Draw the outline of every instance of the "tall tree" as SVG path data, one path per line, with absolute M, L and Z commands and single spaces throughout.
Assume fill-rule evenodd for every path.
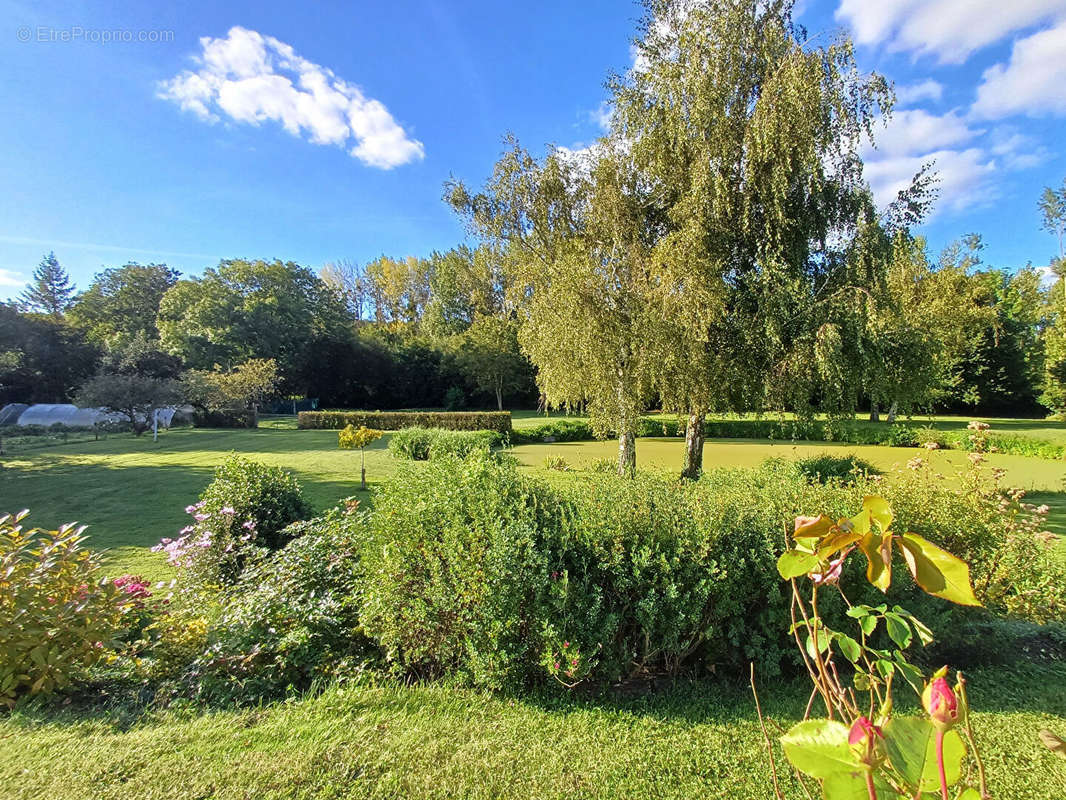
M 585 403 L 593 426 L 599 434 L 616 433 L 619 441 L 618 473 L 632 476 L 636 462 L 635 439 L 640 416 L 649 395 L 649 358 L 657 331 L 648 301 L 648 243 L 653 240 L 639 176 L 623 141 L 603 139 L 581 157 L 553 150 L 540 162 L 512 141 L 482 192 L 473 195 L 461 182 L 446 185 L 446 198 L 497 251 L 505 253 L 514 282 L 513 293 L 521 298 L 519 344 L 538 370 L 537 383 L 550 405 L 565 406 Z
M 324 366 L 315 354 L 321 343 L 349 337 L 352 317 L 342 300 L 309 270 L 294 263 L 238 260 L 222 261 L 217 268 L 207 269 L 201 278 L 179 281 L 167 291 L 160 304 L 159 327 L 163 348 L 183 358 L 189 368 L 211 370 L 217 366 L 227 371 L 252 358 L 273 358 L 277 363 L 284 387 L 291 391 L 305 391 Z
M 120 267 L 108 268 L 95 275 L 88 289 L 77 297 L 70 309 L 70 318 L 78 325 L 86 329 L 90 339 L 103 343 L 118 338 L 128 339 L 139 334 L 153 340 L 159 338 L 157 320 L 161 298 L 178 280 L 180 273 L 164 264 L 143 265 L 132 262 Z
M 811 365 L 840 351 L 844 327 L 827 323 L 828 304 L 871 284 L 847 256 L 863 215 L 873 216 L 857 150 L 879 112 L 890 108 L 891 94 L 883 78 L 859 72 L 847 39 L 817 48 L 792 21 L 792 0 L 741 3 L 734 0 L 648 0 L 635 69 L 612 80 L 615 129 L 628 144 L 655 209 L 651 216 L 666 223 L 651 253 L 661 315 L 673 325 L 677 335 L 657 360 L 656 386 L 666 407 L 688 414 L 684 476 L 698 476 L 702 463 L 704 417 L 710 410 L 763 410 L 771 390 L 795 404 L 807 404 L 810 388 L 795 378 L 795 368 Z
M 528 359 L 521 352 L 517 339 L 518 326 L 513 320 L 492 316 L 486 316 L 475 319 L 465 332 L 456 337 L 459 341 L 455 356 L 460 370 L 472 380 L 478 390 L 494 394 L 498 410 L 504 410 L 504 397 L 512 391 L 525 388 L 532 376 Z
M 75 289 L 67 273 L 57 260 L 53 251 L 43 257 L 34 273 L 32 282 L 28 284 L 20 299 L 23 310 L 31 312 L 46 314 L 57 317 L 62 315 L 69 306 Z

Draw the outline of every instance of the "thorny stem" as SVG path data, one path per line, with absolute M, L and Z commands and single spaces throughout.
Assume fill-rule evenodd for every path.
M 756 688 L 754 672 L 754 664 L 750 661 L 750 681 L 759 721 L 762 732 L 769 756 L 773 783 L 776 797 L 780 800 L 785 800 L 784 796 L 779 785 L 772 745 L 764 723 L 761 707 Z
M 949 800 L 945 769 L 943 750 L 944 736 L 944 731 L 938 728 L 935 737 L 935 745 L 938 771 L 942 800 Z

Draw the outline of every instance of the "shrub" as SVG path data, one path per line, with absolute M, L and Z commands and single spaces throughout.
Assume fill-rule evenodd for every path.
M 410 427 L 398 431 L 391 435 L 388 445 L 389 452 L 396 458 L 411 460 L 428 460 L 430 455 L 430 446 L 435 436 L 433 429 L 418 427 Z
M 394 457 L 409 460 L 427 460 L 447 455 L 456 456 L 462 458 L 477 450 L 488 451 L 500 445 L 502 440 L 500 435 L 493 431 L 458 431 L 430 428 L 408 428 L 393 434 L 389 443 L 389 449 Z
M 869 462 L 853 454 L 840 456 L 827 453 L 822 453 L 817 455 L 797 460 L 796 465 L 800 472 L 810 479 L 825 483 L 833 480 L 852 482 L 864 476 L 881 474 L 881 471 Z
M 285 533 L 291 540 L 285 547 L 248 566 L 236 587 L 229 591 L 220 618 L 207 630 L 208 646 L 192 666 L 188 676 L 198 684 L 197 694 L 213 697 L 239 697 L 243 700 L 273 696 L 286 691 L 306 689 L 317 681 L 327 681 L 360 670 L 367 661 L 375 659 L 376 647 L 361 631 L 359 614 L 364 584 L 360 560 L 366 534 L 366 516 L 354 503 L 331 510 L 319 517 L 292 525 Z
M 584 420 L 578 420 L 558 419 L 533 427 L 513 430 L 510 434 L 510 440 L 512 444 L 519 444 L 549 442 L 587 441 L 595 439 L 591 426 Z
M 195 521 L 180 531 L 177 539 L 165 538 L 152 550 L 166 552 L 170 564 L 184 569 L 189 585 L 199 587 L 232 583 L 237 580 L 246 562 L 260 550 L 275 550 L 287 543 L 291 535 L 286 529 L 291 523 L 307 516 L 311 511 L 295 478 L 289 472 L 232 455 L 216 469 L 214 478 L 201 495 L 198 502 L 185 508 Z
M 193 423 L 195 427 L 204 428 L 224 428 L 249 429 L 258 427 L 258 418 L 255 409 L 242 409 L 240 410 L 214 410 L 210 411 L 196 410 L 193 415 Z
M 124 626 L 124 615 L 132 606 L 131 597 L 112 581 L 100 576 L 100 556 L 84 548 L 83 528 L 70 524 L 52 532 L 34 528 L 25 531 L 21 524 L 27 513 L 0 516 L 0 701 L 9 706 L 21 695 L 47 693 L 68 685 L 76 674 L 93 664 L 115 646 Z
M 511 412 L 401 412 L 335 411 L 304 411 L 298 413 L 298 428 L 303 429 L 340 429 L 350 424 L 356 427 L 364 426 L 384 430 L 399 430 L 411 427 L 429 427 L 453 430 L 493 430 L 506 435 L 511 431 Z
M 545 457 L 544 464 L 544 469 L 565 472 L 571 471 L 572 468 L 565 458 L 561 456 L 549 456 L 551 455 Z
M 429 451 L 430 460 L 448 456 L 463 458 L 476 451 L 487 452 L 500 444 L 500 435 L 493 431 L 460 431 L 438 430 L 434 435 L 430 444 Z
M 847 481 L 812 482 L 797 464 L 778 460 L 754 469 L 721 469 L 708 472 L 699 482 L 683 484 L 664 476 L 640 475 L 633 481 L 588 472 L 580 483 L 545 484 L 517 472 L 515 465 L 475 455 L 464 461 L 443 457 L 418 470 L 406 468 L 377 496 L 372 518 L 363 624 L 380 643 L 396 671 L 424 678 L 455 674 L 481 686 L 498 687 L 555 679 L 565 684 L 613 681 L 643 671 L 676 671 L 710 666 L 737 674 L 757 660 L 765 671 L 796 664 L 783 620 L 789 607 L 775 565 L 797 510 L 810 510 L 841 518 L 861 506 L 865 495 L 882 494 L 897 512 L 897 530 L 910 530 L 968 559 L 977 594 L 988 610 L 924 604 L 903 569 L 886 602 L 908 605 L 952 647 L 959 641 L 950 634 L 998 613 L 1042 623 L 1066 618 L 1066 576 L 1040 534 L 1041 509 L 1026 508 L 1017 494 L 1004 493 L 981 466 L 966 472 L 963 485 L 906 468 L 891 481 L 853 471 Z M 843 621 L 845 608 L 830 595 L 821 611 L 830 625 Z M 859 600 L 877 605 L 887 599 L 873 589 Z M 845 569 L 862 572 L 860 559 L 851 559 Z
M 478 455 L 466 460 L 445 457 L 417 470 L 407 465 L 376 495 L 365 559 L 365 598 L 361 613 L 363 628 L 378 641 L 394 670 L 426 678 L 460 673 L 478 685 L 497 687 L 519 683 L 529 662 L 537 660 L 538 649 L 528 604 L 548 581 L 547 559 L 538 541 L 541 532 L 555 526 L 556 503 L 546 490 L 521 477 L 513 464 Z
M 914 429 L 906 425 L 896 424 L 889 429 L 886 439 L 886 443 L 895 447 L 915 447 L 922 443 Z

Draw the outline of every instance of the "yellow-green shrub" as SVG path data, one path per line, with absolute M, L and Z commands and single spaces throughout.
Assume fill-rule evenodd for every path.
M 21 523 L 28 512 L 0 517 L 0 701 L 10 706 L 21 695 L 47 693 L 69 684 L 73 676 L 98 660 L 112 648 L 123 627 L 123 616 L 132 605 L 120 588 L 100 574 L 100 556 L 82 547 L 84 528 L 68 523 L 57 530 L 23 529 Z

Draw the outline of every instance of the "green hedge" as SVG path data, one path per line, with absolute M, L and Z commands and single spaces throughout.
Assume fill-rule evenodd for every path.
M 490 430 L 505 434 L 511 433 L 512 428 L 510 412 L 426 412 L 306 411 L 298 413 L 298 428 L 303 429 L 342 429 L 347 425 L 364 426 L 381 430 L 399 430 L 412 427 L 435 428 L 454 430 Z
M 504 438 L 499 432 L 486 430 L 472 431 L 457 431 L 435 428 L 412 427 L 398 431 L 390 437 L 388 448 L 393 457 L 408 460 L 427 460 L 447 455 L 463 458 L 476 450 L 488 451 L 502 444 Z
M 761 419 L 707 419 L 704 424 L 704 435 L 710 439 L 750 439 L 823 441 L 862 445 L 879 445 L 899 447 L 918 447 L 928 442 L 935 442 L 945 449 L 973 450 L 970 430 L 942 430 L 927 426 L 908 423 L 880 426 L 848 421 L 830 423 L 823 420 L 786 420 L 765 418 Z M 536 427 L 514 430 L 510 436 L 511 444 L 520 444 L 562 441 L 589 441 L 596 438 L 588 422 L 577 418 L 550 421 Z M 1001 453 L 1036 457 L 1051 460 L 1066 460 L 1066 447 L 1034 438 L 990 431 L 987 442 Z M 672 417 L 642 417 L 638 430 L 639 437 L 683 437 L 686 432 L 684 422 Z

